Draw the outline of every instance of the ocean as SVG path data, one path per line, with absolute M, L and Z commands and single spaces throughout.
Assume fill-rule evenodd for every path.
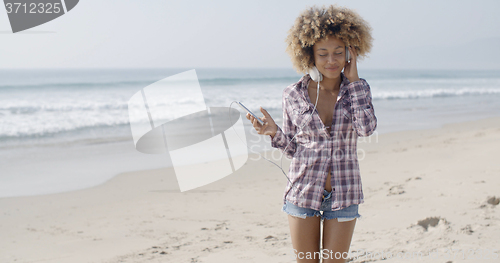
M 7 70 L 0 70 L 0 197 L 46 194 L 75 190 L 98 185 L 123 172 L 166 167 L 172 164 L 166 155 L 141 154 L 135 150 L 128 115 L 128 101 L 137 91 L 159 80 L 192 69 L 55 69 Z M 399 131 L 435 128 L 444 124 L 500 116 L 500 71 L 406 70 L 359 70 L 359 75 L 367 80 L 371 87 L 374 108 L 378 121 L 377 134 Z M 207 107 L 232 107 L 241 110 L 233 101 L 240 101 L 260 116 L 259 106 L 264 107 L 281 127 L 282 121 L 282 90 L 302 77 L 292 69 L 201 69 L 195 69 Z M 190 93 L 185 98 L 174 102 L 180 107 L 191 107 Z M 270 150 L 269 141 L 261 141 L 258 147 L 250 147 L 256 151 Z M 242 113 L 246 131 L 251 135 L 253 129 Z M 247 137 L 247 144 L 252 144 L 251 137 Z M 175 116 L 175 112 L 164 112 L 168 115 Z

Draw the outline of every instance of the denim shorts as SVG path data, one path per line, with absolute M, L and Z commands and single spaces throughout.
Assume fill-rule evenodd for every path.
M 299 207 L 287 201 L 284 203 L 282 210 L 289 215 L 305 219 L 307 217 L 320 216 L 322 220 L 328 219 L 327 220 L 336 218 L 340 222 L 350 221 L 356 218 L 360 218 L 361 216 L 358 212 L 358 204 L 354 204 L 340 210 L 331 211 L 332 199 L 332 192 L 328 192 L 327 190 L 324 190 L 323 200 L 319 211 L 314 209 L 306 208 Z

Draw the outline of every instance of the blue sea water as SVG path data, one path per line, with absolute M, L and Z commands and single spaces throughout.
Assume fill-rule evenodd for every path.
M 120 172 L 168 166 L 168 162 L 157 157 L 139 157 L 140 154 L 117 158 L 116 152 L 133 151 L 133 142 L 129 122 L 127 101 L 139 90 L 157 81 L 191 69 L 55 69 L 47 70 L 33 69 L 29 70 L 0 70 L 0 197 L 38 194 L 85 188 L 103 182 Z M 438 127 L 443 124 L 500 116 L 500 71 L 444 71 L 402 70 L 359 70 L 360 77 L 365 78 L 371 87 L 375 112 L 378 119 L 377 133 Z M 206 104 L 210 107 L 229 107 L 233 101 L 241 101 L 260 116 L 259 106 L 265 108 L 280 126 L 282 122 L 282 90 L 302 77 L 292 69 L 201 69 L 196 71 Z M 135 158 L 143 158 L 139 165 L 126 165 L 124 159 L 131 160 Z M 185 94 L 187 100 L 177 100 L 178 106 L 189 107 L 189 94 Z M 125 147 L 121 150 L 107 151 L 106 145 Z M 99 165 L 99 172 L 85 167 Z M 61 181 L 68 183 L 60 183 L 64 173 L 71 173 Z M 71 156 L 74 150 L 78 149 L 79 155 Z M 251 126 L 246 124 L 247 131 L 251 133 Z M 175 112 L 168 112 L 164 114 L 175 116 Z M 89 160 L 100 153 L 100 158 Z M 51 183 L 51 178 L 59 183 Z M 236 105 L 231 106 L 241 111 Z

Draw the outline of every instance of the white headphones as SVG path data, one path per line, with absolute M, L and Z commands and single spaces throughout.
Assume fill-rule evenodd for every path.
M 322 75 L 319 71 L 314 65 L 308 72 L 312 80 L 316 82 L 319 82 L 323 80 L 323 76 Z

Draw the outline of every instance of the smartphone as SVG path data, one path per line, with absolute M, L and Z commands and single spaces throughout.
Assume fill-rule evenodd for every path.
M 258 122 L 262 125 L 264 125 L 263 121 L 252 112 L 240 102 L 238 101 L 237 100 L 237 104 L 244 110 L 249 113 L 255 118 L 256 118 Z

